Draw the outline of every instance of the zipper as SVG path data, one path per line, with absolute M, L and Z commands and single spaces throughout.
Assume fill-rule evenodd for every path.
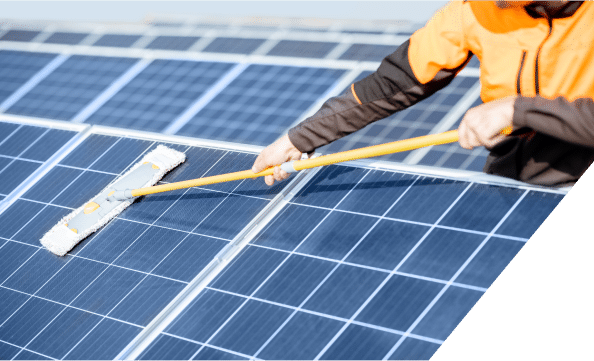
M 539 47 L 537 52 L 535 66 L 535 89 L 536 95 L 539 95 L 539 68 L 538 66 L 539 62 L 539 58 L 540 52 L 544 44 L 550 36 L 552 32 L 552 18 L 547 18 L 547 19 L 549 26 L 549 30 L 548 34 Z
M 517 94 L 520 95 L 521 95 L 521 76 L 524 65 L 527 52 L 525 49 L 522 54 L 522 56 L 519 69 L 517 76 L 516 85 Z

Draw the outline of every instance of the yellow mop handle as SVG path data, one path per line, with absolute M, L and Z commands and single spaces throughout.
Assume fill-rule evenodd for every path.
M 372 146 L 321 156 L 316 158 L 300 160 L 285 163 L 280 167 L 286 170 L 285 164 L 289 166 L 291 172 L 348 161 L 373 157 L 417 149 L 428 146 L 452 143 L 459 140 L 458 130 L 452 130 L 442 133 L 429 135 Z M 250 170 L 239 171 L 237 172 L 178 182 L 150 187 L 137 189 L 131 191 L 132 196 L 136 197 L 151 194 L 164 192 L 181 189 L 225 182 L 265 176 L 273 174 L 274 167 L 270 167 L 260 172 L 255 173 Z M 508 127 L 500 132 L 506 135 L 511 133 L 513 127 Z

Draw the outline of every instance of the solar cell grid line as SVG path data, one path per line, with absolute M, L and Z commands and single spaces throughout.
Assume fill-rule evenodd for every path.
M 336 341 L 353 321 L 365 308 L 387 283 L 395 272 L 403 265 L 410 256 L 427 237 L 434 228 L 435 225 L 439 223 L 464 195 L 472 185 L 470 182 L 467 186 L 450 205 L 434 224 L 408 252 L 396 266 L 392 271 L 373 292 L 351 317 L 350 319 L 315 358 L 316 361 L 321 358 Z
M 312 58 L 323 58 L 327 56 L 329 52 L 339 44 L 335 42 L 306 41 L 290 40 L 281 40 L 265 55 L 274 56 L 299 57 Z
M 56 54 L 26 52 L 7 50 L 0 50 L 0 108 L 2 108 L 1 104 L 7 99 L 33 76 L 58 55 Z
M 5 95 L 6 97 L 0 105 L 0 112 L 6 112 L 6 110 L 25 95 L 29 91 L 65 61 L 68 59 L 68 56 L 51 54 L 53 56 L 44 63 L 37 66 L 29 71 L 17 69 L 14 69 L 14 71 L 24 75 L 25 77 L 19 81 L 14 83 L 12 86 L 8 85 L 7 86 L 11 91 Z M 22 62 L 25 64 L 29 61 L 22 58 Z M 27 55 L 23 55 L 23 57 L 30 57 Z M 6 70 L 11 70 L 9 66 Z M 21 59 L 14 59 L 20 61 Z
M 214 333 L 210 336 L 204 344 L 209 344 L 217 335 L 237 313 L 246 305 L 250 298 L 246 298 L 246 300 L 230 315 Z M 278 265 L 260 284 L 249 296 L 251 297 L 254 296 L 267 281 L 272 278 L 276 271 L 289 259 L 290 255 L 281 261 Z M 313 233 L 318 226 L 323 223 L 330 213 L 328 213 L 320 222 L 309 234 Z M 204 349 L 204 345 L 199 349 L 195 353 L 190 359 L 194 358 Z M 334 209 L 350 194 L 350 190 L 335 206 Z M 302 242 L 303 242 L 308 238 L 306 236 Z M 363 177 L 358 181 L 360 182 L 364 177 Z
M 253 356 L 253 358 L 257 358 L 258 356 L 272 340 L 301 309 L 311 298 L 316 292 L 334 273 L 337 270 L 341 263 L 337 263 L 331 271 L 326 276 L 311 292 L 301 303 L 285 321 L 268 339 L 258 350 Z M 378 218 L 376 221 L 353 247 L 344 256 L 340 261 L 343 262 L 347 259 L 352 252 L 361 242 L 364 238 L 368 236 L 379 223 L 382 218 Z M 388 212 L 389 212 L 417 181 L 419 177 L 417 176 L 406 189 L 392 204 L 383 214 L 382 216 L 386 216 Z M 361 182 L 370 171 L 368 171 L 361 179 L 358 184 Z M 331 215 L 329 212 L 327 216 Z M 346 198 L 349 193 L 347 193 Z M 299 246 L 295 248 L 296 250 Z
M 138 59 L 95 56 L 72 55 L 58 67 L 10 107 L 6 112 L 12 114 L 25 115 L 64 120 L 69 120 L 73 117 L 114 81 L 136 63 Z
M 176 134 L 202 138 L 259 145 L 268 145 L 277 138 L 304 112 L 342 76 L 345 71 L 340 69 L 317 68 L 258 64 L 252 64 L 246 69 L 190 120 Z
M 398 349 L 407 337 L 419 324 L 437 302 L 450 287 L 455 279 L 463 272 L 466 267 L 485 245 L 489 239 L 493 236 L 500 226 L 506 221 L 509 216 L 522 201 L 530 191 L 526 190 L 523 193 L 497 224 L 491 231 L 487 237 L 485 238 L 451 278 L 448 282 L 423 311 L 406 331 L 402 338 L 399 340 L 383 359 L 386 360 Z
M 406 109 L 400 111 L 386 118 L 377 121 L 356 132 L 320 148 L 319 151 L 325 154 L 333 153 L 377 144 L 390 142 L 429 134 L 435 127 L 463 98 L 467 91 L 473 87 L 479 80 L 474 77 L 458 76 L 446 87 L 440 90 L 428 98 Z M 375 159 L 400 162 L 404 161 L 411 152 L 409 151 L 379 157 Z M 359 76 L 363 78 L 372 72 L 364 72 Z
M 204 94 L 236 64 L 230 63 L 202 62 L 174 60 L 155 60 L 132 79 L 91 115 L 86 119 L 87 123 L 154 131 L 162 131 L 193 103 Z

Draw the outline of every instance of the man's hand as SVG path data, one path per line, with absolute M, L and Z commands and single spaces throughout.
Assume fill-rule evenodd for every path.
M 477 106 L 468 110 L 462 120 L 458 129 L 460 145 L 467 150 L 477 146 L 492 147 L 506 137 L 500 133 L 504 128 L 512 126 L 512 122 L 514 111 L 515 96 L 511 96 Z
M 291 142 L 288 135 L 284 135 L 275 142 L 264 149 L 259 155 L 255 161 L 252 170 L 255 173 L 262 171 L 271 166 L 280 165 L 281 164 L 287 161 L 301 159 L 302 154 Z M 274 184 L 275 180 L 280 181 L 288 178 L 290 174 L 280 169 L 280 167 L 276 166 L 274 170 L 274 174 L 269 176 L 265 176 L 265 183 L 270 186 Z

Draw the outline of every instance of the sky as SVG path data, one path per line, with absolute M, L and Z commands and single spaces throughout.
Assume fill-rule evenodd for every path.
M 95 21 L 136 22 L 142 21 L 148 14 L 172 14 L 250 16 L 308 17 L 334 19 L 395 20 L 407 20 L 417 23 L 425 23 L 435 11 L 444 5 L 447 1 L 24 1 L 0 1 L 0 19 L 37 20 Z

